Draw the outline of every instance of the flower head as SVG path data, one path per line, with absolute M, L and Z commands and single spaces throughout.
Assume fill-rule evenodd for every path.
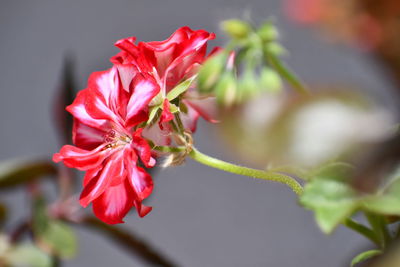
M 123 218 L 132 207 L 136 207 L 140 216 L 144 216 L 152 209 L 143 205 L 142 201 L 151 194 L 153 186 L 152 178 L 140 165 L 150 168 L 155 164 L 151 149 L 143 135 L 150 139 L 156 144 L 170 144 L 171 124 L 176 117 L 173 113 L 178 112 L 180 127 L 194 132 L 198 117 L 202 116 L 208 120 L 213 121 L 210 115 L 210 108 L 203 104 L 210 99 L 199 99 L 192 85 L 200 65 L 206 58 L 207 41 L 212 39 L 216 36 L 203 30 L 194 31 L 186 26 L 177 30 L 169 39 L 159 42 L 140 43 L 136 46 L 134 37 L 120 40 L 116 44 L 122 51 L 110 60 L 115 64 L 111 69 L 90 75 L 87 88 L 81 91 L 73 103 L 66 108 L 74 117 L 73 140 L 74 146 L 66 145 L 52 157 L 55 162 L 63 161 L 66 166 L 86 171 L 83 183 L 84 188 L 80 197 L 80 204 L 85 207 L 92 203 L 95 215 L 105 222 L 112 224 L 123 222 Z M 158 123 L 149 123 L 150 118 L 156 118 Z
M 211 40 L 215 38 L 215 34 L 202 30 L 192 30 L 188 27 L 182 27 L 170 36 L 167 40 L 151 42 L 140 42 L 136 45 L 136 38 L 132 37 L 119 40 L 115 45 L 122 50 L 118 54 L 111 58 L 111 60 L 129 81 L 130 76 L 135 75 L 130 67 L 133 66 L 137 72 L 148 74 L 161 90 L 152 103 L 151 105 L 159 107 L 162 112 L 159 122 L 160 128 L 156 127 L 156 131 L 169 130 L 168 123 L 174 119 L 171 106 L 171 100 L 167 97 L 169 93 L 181 83 L 191 79 L 197 74 L 200 66 L 206 59 L 207 41 Z M 200 97 L 191 85 L 183 95 L 180 105 L 185 105 L 186 112 L 181 113 L 181 118 L 186 129 L 194 132 L 196 129 L 196 123 L 199 115 L 209 121 L 214 122 L 214 115 L 213 104 L 209 104 L 214 99 L 205 99 Z
M 81 205 L 85 207 L 92 203 L 94 212 L 103 221 L 112 224 L 123 222 L 123 218 L 134 205 L 140 216 L 144 216 L 152 209 L 143 205 L 142 201 L 150 195 L 153 185 L 151 177 L 139 164 L 139 159 L 147 167 L 154 167 L 155 161 L 151 154 L 151 150 L 146 140 L 141 137 L 142 129 L 136 126 L 140 123 L 147 120 L 147 107 L 152 98 L 159 93 L 159 87 L 144 75 L 140 74 L 131 77 L 129 83 L 122 83 L 121 75 L 117 68 L 114 67 L 106 71 L 93 73 L 89 78 L 88 87 L 80 92 L 74 102 L 66 108 L 74 117 L 73 140 L 75 146 L 65 145 L 60 151 L 53 156 L 53 160 L 57 162 L 63 161 L 66 166 L 86 171 L 83 184 L 84 188 L 81 194 L 80 201 Z

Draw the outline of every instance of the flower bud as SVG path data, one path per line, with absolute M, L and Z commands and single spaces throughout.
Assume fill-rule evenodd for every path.
M 233 73 L 234 72 L 229 71 L 224 73 L 219 81 L 216 86 L 215 91 L 218 104 L 229 107 L 230 106 L 235 103 L 236 96 L 237 86 L 235 77 Z
M 246 70 L 240 80 L 239 85 L 239 101 L 245 101 L 250 98 L 257 94 L 257 93 L 261 91 L 261 89 L 257 82 L 257 80 L 252 70 L 248 69 L 250 70 Z
M 221 52 L 216 55 L 213 56 L 207 60 L 201 68 L 198 75 L 198 88 L 201 93 L 208 93 L 212 90 L 215 85 L 225 66 L 226 54 L 222 52 Z
M 260 84 L 262 89 L 269 92 L 274 93 L 280 91 L 282 88 L 282 80 L 281 78 L 276 71 L 273 70 L 268 68 L 263 68 L 261 72 L 260 79 Z
M 272 54 L 276 56 L 280 56 L 288 53 L 287 52 L 287 51 L 283 46 L 276 42 L 270 42 L 265 45 L 264 48 L 265 53 L 270 54 Z
M 257 33 L 261 38 L 264 41 L 273 41 L 278 39 L 279 37 L 279 33 L 274 25 L 270 22 L 265 22 L 257 31 Z
M 234 39 L 243 39 L 247 37 L 252 30 L 251 31 L 251 26 L 246 22 L 240 20 L 234 19 L 229 20 L 223 21 L 221 25 L 222 29 Z

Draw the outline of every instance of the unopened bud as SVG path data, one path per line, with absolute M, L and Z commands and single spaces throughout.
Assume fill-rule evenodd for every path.
M 253 70 L 248 70 L 246 71 L 245 71 L 239 83 L 239 100 L 241 101 L 245 101 L 250 98 L 257 94 L 257 93 L 261 91 L 261 89 L 257 82 L 257 80 L 253 72 Z
M 229 71 L 224 73 L 219 81 L 216 86 L 215 92 L 216 94 L 217 102 L 221 105 L 229 107 L 230 106 L 235 102 L 237 87 L 235 78 L 233 72 Z
M 273 41 L 278 39 L 279 37 L 279 33 L 274 25 L 270 22 L 265 22 L 257 31 L 257 33 L 261 38 L 264 41 Z
M 260 84 L 263 90 L 273 93 L 280 91 L 282 88 L 282 80 L 278 73 L 275 71 L 271 69 L 267 68 L 263 68 L 261 72 L 260 79 Z
M 209 93 L 213 88 L 218 79 L 222 72 L 225 67 L 226 54 L 222 52 L 218 53 L 218 54 L 213 56 L 207 60 L 201 68 L 198 75 L 198 87 L 200 92 L 203 93 Z
M 252 30 L 251 31 L 251 26 L 246 22 L 240 20 L 234 19 L 229 20 L 223 21 L 221 25 L 223 30 L 233 38 L 236 39 L 243 39 L 247 37 Z
M 276 56 L 280 56 L 288 53 L 287 52 L 287 51 L 283 46 L 276 42 L 269 42 L 271 43 L 267 43 L 264 48 L 266 53 L 268 54 L 272 54 Z

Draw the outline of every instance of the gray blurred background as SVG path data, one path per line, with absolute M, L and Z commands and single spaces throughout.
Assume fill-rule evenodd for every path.
M 218 25 L 221 20 L 244 15 L 250 13 L 255 21 L 260 21 L 273 15 L 282 34 L 282 42 L 291 53 L 287 61 L 305 81 L 330 83 L 341 81 L 360 85 L 381 101 L 388 102 L 390 98 L 380 93 L 390 89 L 373 65 L 365 56 L 350 48 L 330 45 L 320 40 L 317 33 L 289 22 L 283 14 L 281 1 L 277 0 L 145 0 L 70 0 L 66 1 L 48 0 L 0 0 L 0 160 L 24 156 L 48 157 L 60 148 L 51 119 L 51 105 L 60 76 L 64 57 L 68 53 L 75 57 L 78 88 L 84 88 L 89 73 L 110 67 L 109 58 L 118 51 L 112 45 L 118 39 L 134 35 L 144 41 L 163 40 L 179 27 L 187 25 L 195 29 L 202 28 L 216 33 L 218 38 L 211 44 L 220 46 L 224 41 Z M 185 166 L 164 170 L 155 177 L 155 191 L 147 203 L 153 206 L 153 211 L 141 220 L 134 212 L 127 217 L 125 225 L 181 266 L 231 266 L 328 267 L 345 266 L 355 254 L 368 246 L 368 241 L 341 227 L 330 237 L 324 236 L 317 227 L 310 212 L 305 211 L 297 205 L 295 195 L 287 188 L 279 184 L 268 183 L 221 172 L 189 160 Z M 115 267 L 136 266 L 147 266 L 139 259 L 135 259 L 94 232 L 87 232 L 77 229 L 79 233 L 80 251 L 76 259 L 66 262 L 64 266 L 111 266 Z M 222 145 L 215 126 L 201 122 L 195 138 L 197 146 L 203 152 L 234 162 L 240 162 L 231 151 Z M 15 203 L 13 213 L 16 218 L 26 210 L 26 204 L 23 194 L 2 193 L 0 199 Z

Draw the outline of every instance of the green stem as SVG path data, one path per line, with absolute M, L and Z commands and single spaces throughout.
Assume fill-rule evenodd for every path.
M 373 230 L 378 238 L 380 246 L 384 249 L 390 243 L 391 239 L 385 220 L 383 216 L 374 214 L 367 212 L 365 212 L 365 215 Z
M 345 220 L 344 225 L 353 230 L 364 236 L 370 240 L 374 243 L 379 246 L 380 245 L 380 241 L 377 235 L 372 230 L 365 226 L 355 221 L 350 218 L 349 218 Z
M 301 195 L 303 191 L 302 187 L 295 179 L 283 174 L 274 172 L 259 170 L 241 166 L 223 161 L 209 156 L 202 153 L 193 147 L 189 155 L 192 159 L 198 162 L 208 166 L 228 172 L 240 175 L 252 177 L 254 178 L 272 181 L 282 183 L 290 187 L 297 195 Z M 164 152 L 181 152 L 185 151 L 185 148 L 180 148 L 162 147 L 158 146 L 153 148 L 157 150 Z

